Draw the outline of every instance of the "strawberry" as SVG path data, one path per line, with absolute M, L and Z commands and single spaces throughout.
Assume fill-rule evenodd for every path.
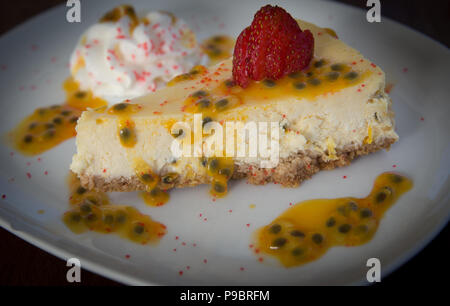
M 255 15 L 251 25 L 243 30 L 239 36 L 234 50 L 233 67 L 233 78 L 236 83 L 244 88 L 247 87 L 251 80 L 259 81 L 266 78 L 273 79 L 279 79 L 288 74 L 302 70 L 308 66 L 312 58 L 314 49 L 314 38 L 309 30 L 302 31 L 294 18 L 282 8 L 277 6 L 266 5 L 259 10 Z

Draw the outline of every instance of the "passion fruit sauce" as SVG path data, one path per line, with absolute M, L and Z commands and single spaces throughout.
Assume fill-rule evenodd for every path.
M 106 234 L 115 233 L 121 237 L 136 243 L 143 244 L 156 244 L 166 233 L 166 226 L 158 222 L 153 220 L 148 216 L 141 213 L 132 206 L 115 205 L 111 203 L 106 193 L 93 191 L 88 190 L 81 186 L 79 179 L 72 173 L 69 174 L 68 181 L 70 193 L 69 201 L 71 209 L 63 215 L 63 221 L 70 230 L 76 234 L 80 234 L 89 231 L 93 231 Z
M 410 190 L 413 184 L 411 180 L 398 174 L 387 172 L 377 177 L 371 192 L 367 197 L 359 199 L 350 197 L 333 199 L 320 199 L 304 201 L 295 205 L 287 210 L 269 224 L 255 231 L 256 244 L 254 249 L 255 253 L 267 254 L 276 258 L 286 267 L 298 266 L 316 260 L 326 253 L 328 249 L 334 246 L 356 246 L 364 244 L 372 239 L 386 210 L 390 208 L 402 194 Z
M 41 108 L 36 109 L 33 113 L 25 118 L 7 135 L 8 140 L 12 147 L 24 155 L 31 156 L 40 154 L 54 147 L 64 141 L 76 135 L 75 127 L 78 119 L 82 111 L 89 107 L 95 108 L 107 105 L 107 102 L 99 98 L 94 97 L 90 91 L 81 91 L 78 84 L 70 77 L 64 84 L 63 88 L 66 92 L 66 101 L 64 104 Z

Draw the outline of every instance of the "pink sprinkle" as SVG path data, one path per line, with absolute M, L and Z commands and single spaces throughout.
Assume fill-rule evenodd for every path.
M 33 91 L 37 89 L 38 88 L 34 85 L 33 84 L 30 88 L 32 89 L 30 90 L 34 90 Z
M 190 268 L 190 266 L 186 266 L 186 269 L 189 270 Z
M 421 117 L 420 120 L 423 121 L 424 121 L 424 117 Z
M 348 177 L 344 175 L 342 178 L 345 179 Z
M 10 155 L 11 157 L 14 156 L 14 152 L 10 152 Z
M 2 196 L 2 199 L 5 199 L 6 197 L 6 195 L 4 193 Z
M 129 259 L 130 257 L 129 253 L 128 255 L 127 253 L 125 256 L 126 259 Z
M 249 223 L 245 225 L 248 227 L 250 227 L 250 223 Z
M 26 165 L 29 166 L 32 164 L 29 162 L 27 162 Z
M 204 218 L 204 221 L 207 221 L 207 218 Z
M 178 240 L 180 238 L 177 236 L 175 236 L 175 240 Z
M 409 72 L 408 71 L 408 69 L 406 66 L 405 69 L 404 67 L 402 71 L 405 73 Z
M 377 66 L 373 63 L 371 63 L 371 66 L 375 68 Z
M 54 63 L 58 60 L 57 59 L 56 57 L 52 57 L 51 60 L 52 63 Z
M 202 261 L 206 264 L 207 263 L 207 259 L 205 259 Z
M 229 212 L 230 213 L 233 211 L 230 209 Z
M 26 174 L 29 180 L 30 179 L 31 179 L 32 176 L 31 173 L 27 172 Z
M 187 244 L 184 242 L 182 242 L 182 245 L 185 246 Z
M 192 246 L 195 247 L 198 245 L 195 243 L 194 242 Z
M 37 161 L 40 162 L 43 160 L 41 158 L 37 158 Z
M 183 271 L 179 271 L 179 275 L 182 276 L 183 275 Z
M 398 166 L 395 164 L 391 166 L 394 168 L 396 168 Z
M 48 171 L 45 171 L 44 174 L 47 175 L 48 175 Z
M 240 267 L 240 271 L 244 271 L 246 269 L 244 267 Z
M 178 250 L 175 248 L 172 250 L 175 252 Z

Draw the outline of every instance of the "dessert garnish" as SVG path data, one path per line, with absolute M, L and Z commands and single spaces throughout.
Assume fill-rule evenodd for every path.
M 236 83 L 244 88 L 248 86 L 250 80 L 259 81 L 265 79 L 277 80 L 288 74 L 300 71 L 308 66 L 313 56 L 314 46 L 314 39 L 312 33 L 308 30 L 302 31 L 300 27 L 294 18 L 282 8 L 277 6 L 266 5 L 259 10 L 255 15 L 252 24 L 241 32 L 237 40 L 234 51 L 233 68 L 233 77 Z
M 374 186 L 370 194 L 364 198 L 354 198 L 350 197 L 331 199 L 308 200 L 297 204 L 291 207 L 269 224 L 257 230 L 257 241 L 253 251 L 259 255 L 264 254 L 276 257 L 284 266 L 289 267 L 301 265 L 319 258 L 330 248 L 334 246 L 343 246 L 350 247 L 365 244 L 374 236 L 384 214 L 397 200 L 403 194 L 409 191 L 412 187 L 412 180 L 397 173 L 387 172 L 379 175 L 375 181 Z

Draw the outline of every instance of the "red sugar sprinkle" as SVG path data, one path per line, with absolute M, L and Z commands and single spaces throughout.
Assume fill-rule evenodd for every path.
M 249 223 L 245 225 L 248 227 L 250 227 L 250 223 Z
M 348 177 L 344 175 L 342 178 L 345 179 Z
M 391 166 L 394 168 L 396 168 L 398 166 L 395 164 Z
M 185 246 L 187 244 L 184 242 L 182 242 L 182 245 Z
M 230 213 L 233 211 L 230 209 L 229 212 Z
M 240 271 L 244 271 L 246 269 L 244 267 L 240 267 Z
M 253 248 L 253 244 L 251 244 L 250 243 L 249 248 Z
M 177 236 L 175 236 L 175 240 L 178 240 L 180 238 Z
M 408 69 L 406 66 L 405 69 L 404 67 L 402 71 L 405 73 L 409 72 L 408 71 Z
M 175 248 L 172 250 L 175 252 L 178 250 Z
M 202 261 L 206 264 L 207 263 L 207 259 L 205 259 Z
M 207 221 L 207 218 L 204 218 L 204 221 Z
M 106 173 L 107 170 L 105 169 L 103 169 L 103 173 Z
M 6 197 L 6 195 L 4 193 L 2 196 L 2 199 L 5 199 Z
M 186 269 L 189 270 L 190 268 L 190 266 L 186 266 Z
M 128 254 L 126 254 L 125 257 L 126 259 L 130 259 L 128 258 L 132 257 Z
M 377 66 L 373 63 L 371 63 L 371 66 L 375 68 Z
M 263 262 L 264 259 L 261 257 L 259 257 L 258 260 L 259 262 Z
M 29 179 L 31 179 L 32 175 L 28 172 L 26 174 Z
M 179 275 L 182 276 L 183 275 L 183 271 L 179 271 Z
M 424 117 L 421 117 L 420 120 L 423 121 L 424 121 Z
M 192 246 L 195 247 L 198 245 L 195 243 L 194 242 Z
M 48 175 L 48 171 L 46 171 L 45 170 L 44 175 Z
M 27 162 L 26 165 L 29 166 L 32 164 L 29 162 Z

